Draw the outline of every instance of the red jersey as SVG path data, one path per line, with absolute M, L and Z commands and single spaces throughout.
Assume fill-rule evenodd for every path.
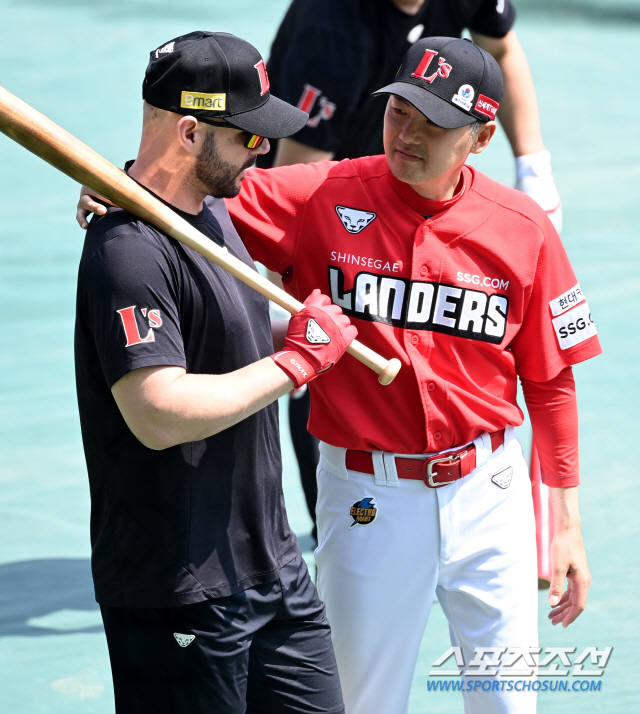
M 523 423 L 523 415 L 516 401 L 517 375 L 540 383 L 550 380 L 566 367 L 600 354 L 601 350 L 589 309 L 559 237 L 542 210 L 526 195 L 495 182 L 471 167 L 464 167 L 460 198 L 432 217 L 433 205 L 391 174 L 384 155 L 350 160 L 249 171 L 237 198 L 226 202 L 234 223 L 253 259 L 282 274 L 286 290 L 301 300 L 318 287 L 347 313 L 360 332 L 358 339 L 387 358 L 398 357 L 403 366 L 392 385 L 381 387 L 374 372 L 348 356 L 311 384 L 310 432 L 334 446 L 409 454 L 434 452 L 468 443 L 483 432 Z

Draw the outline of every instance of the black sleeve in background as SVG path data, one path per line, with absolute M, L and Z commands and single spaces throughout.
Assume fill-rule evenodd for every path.
M 515 21 L 516 14 L 515 9 L 510 0 L 481 0 L 477 3 L 478 7 L 468 29 L 491 38 L 502 38 L 511 30 Z
M 138 368 L 152 366 L 186 366 L 178 309 L 178 293 L 176 273 L 169 260 L 166 247 L 161 245 L 159 237 L 127 225 L 123 232 L 104 242 L 81 263 L 78 284 L 78 310 L 95 343 L 101 367 L 109 387 L 130 371 Z
M 329 3 L 324 5 L 306 2 L 295 15 L 295 22 L 283 23 L 273 44 L 269 65 L 273 94 L 283 100 L 299 107 L 305 95 L 308 104 L 303 108 L 311 114 L 307 126 L 290 138 L 320 150 L 335 152 L 345 134 L 350 117 L 366 89 L 369 76 L 367 69 L 367 54 L 363 40 L 363 33 L 356 30 L 362 23 L 353 4 Z

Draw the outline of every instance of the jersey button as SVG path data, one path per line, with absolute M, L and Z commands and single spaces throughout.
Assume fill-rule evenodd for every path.
M 425 276 L 428 274 L 428 269 L 426 265 L 422 265 L 420 269 L 420 275 L 424 277 Z
M 431 392 L 435 390 L 435 385 L 433 382 L 429 382 L 431 383 L 428 383 L 428 387 L 427 387 L 429 392 Z
M 412 344 L 416 345 L 417 344 L 419 343 L 420 339 L 418 335 L 414 334 L 412 334 L 411 339 Z
M 438 431 L 439 432 L 435 432 L 433 435 L 434 440 L 440 440 L 442 437 L 442 433 Z
M 425 224 L 422 229 L 423 234 L 427 234 L 429 231 L 429 229 Z

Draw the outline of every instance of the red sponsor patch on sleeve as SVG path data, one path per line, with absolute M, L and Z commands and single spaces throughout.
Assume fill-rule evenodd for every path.
M 476 111 L 490 118 L 491 119 L 495 119 L 499 106 L 499 104 L 493 100 L 481 94 L 479 94 L 477 102 L 475 108 Z

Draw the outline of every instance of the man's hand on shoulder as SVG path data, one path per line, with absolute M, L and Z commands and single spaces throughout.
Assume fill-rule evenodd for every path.
M 80 198 L 77 206 L 76 219 L 81 228 L 86 230 L 89 225 L 89 218 L 91 214 L 104 215 L 108 209 L 101 203 L 98 200 L 109 203 L 109 201 L 86 186 L 81 186 Z

